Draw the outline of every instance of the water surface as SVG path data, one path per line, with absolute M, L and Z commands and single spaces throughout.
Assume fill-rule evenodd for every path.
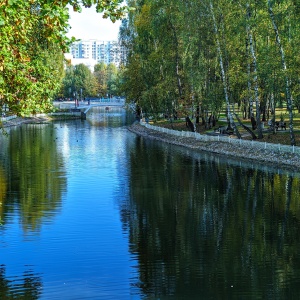
M 0 217 L 0 299 L 284 299 L 297 298 L 299 294 L 300 264 L 299 258 L 300 238 L 299 234 L 300 196 L 299 174 L 266 168 L 259 165 L 228 161 L 223 158 L 188 150 L 139 137 L 128 131 L 126 125 L 131 122 L 130 116 L 120 109 L 106 110 L 93 108 L 87 120 L 62 121 L 49 124 L 27 125 L 9 129 L 7 137 L 0 136 Z

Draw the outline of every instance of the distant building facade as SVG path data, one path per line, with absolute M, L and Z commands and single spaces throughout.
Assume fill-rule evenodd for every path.
M 112 63 L 119 67 L 121 63 L 125 61 L 125 57 L 126 53 L 125 48 L 116 41 L 87 40 L 82 40 L 72 44 L 70 48 L 70 53 L 74 59 L 93 59 L 98 63 L 103 62 L 106 64 Z

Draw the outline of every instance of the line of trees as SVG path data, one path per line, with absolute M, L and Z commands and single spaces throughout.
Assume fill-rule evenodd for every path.
M 63 83 L 60 92 L 57 96 L 59 98 L 70 98 L 103 97 L 109 97 L 113 95 L 119 95 L 119 88 L 121 80 L 121 76 L 122 72 L 113 64 L 106 64 L 102 62 L 95 65 L 93 73 L 85 64 L 80 64 L 75 66 L 71 65 L 67 66 L 63 80 Z
M 293 108 L 300 110 L 300 87 L 299 68 L 300 58 L 298 54 L 300 21 L 299 17 L 300 0 L 264 0 L 260 1 L 248 0 L 231 1 L 227 0 L 156 0 L 128 0 L 128 5 L 136 8 L 122 23 L 120 34 L 121 41 L 128 48 L 129 52 L 124 78 L 123 88 L 127 98 L 138 103 L 145 111 L 154 115 L 162 111 L 169 115 L 182 111 L 185 115 L 191 107 L 203 117 L 209 112 L 217 117 L 225 103 L 229 125 L 239 136 L 235 121 L 233 104 L 237 103 L 244 119 L 252 119 L 253 129 L 257 128 L 258 138 L 262 138 L 262 122 L 269 120 L 275 124 L 275 107 L 286 105 L 291 144 L 295 145 L 293 122 Z
M 24 116 L 32 113 L 45 112 L 52 108 L 52 99 L 60 89 L 62 80 L 64 76 L 64 70 L 63 66 L 64 60 L 63 53 L 68 52 L 69 46 L 75 39 L 70 39 L 66 36 L 69 26 L 69 12 L 68 7 L 71 6 L 76 11 L 80 11 L 82 7 L 90 7 L 93 5 L 97 12 L 104 14 L 104 17 L 109 18 L 113 21 L 122 17 L 128 8 L 122 5 L 123 0 L 113 0 L 109 1 L 93 0 L 0 0 L 0 114 L 3 106 L 8 107 L 10 111 L 17 115 Z

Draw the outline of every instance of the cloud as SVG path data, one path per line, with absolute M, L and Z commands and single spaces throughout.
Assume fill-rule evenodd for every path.
M 69 9 L 70 13 L 70 18 L 69 23 L 71 27 L 68 33 L 69 37 L 73 36 L 78 39 L 96 39 L 105 41 L 112 40 L 118 40 L 119 27 L 121 23 L 119 20 L 113 23 L 108 19 L 103 19 L 102 14 L 96 13 L 95 9 L 93 7 L 89 8 L 83 8 L 81 13 L 77 12 L 74 12 L 72 8 Z

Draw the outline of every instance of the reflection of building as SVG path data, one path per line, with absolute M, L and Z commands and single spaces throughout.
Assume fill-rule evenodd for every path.
M 112 63 L 118 66 L 124 59 L 125 51 L 124 47 L 120 45 L 117 41 L 111 41 L 89 40 L 81 40 L 81 41 L 73 43 L 70 48 L 70 52 L 74 59 L 93 59 L 98 62 L 103 62 L 107 64 Z

